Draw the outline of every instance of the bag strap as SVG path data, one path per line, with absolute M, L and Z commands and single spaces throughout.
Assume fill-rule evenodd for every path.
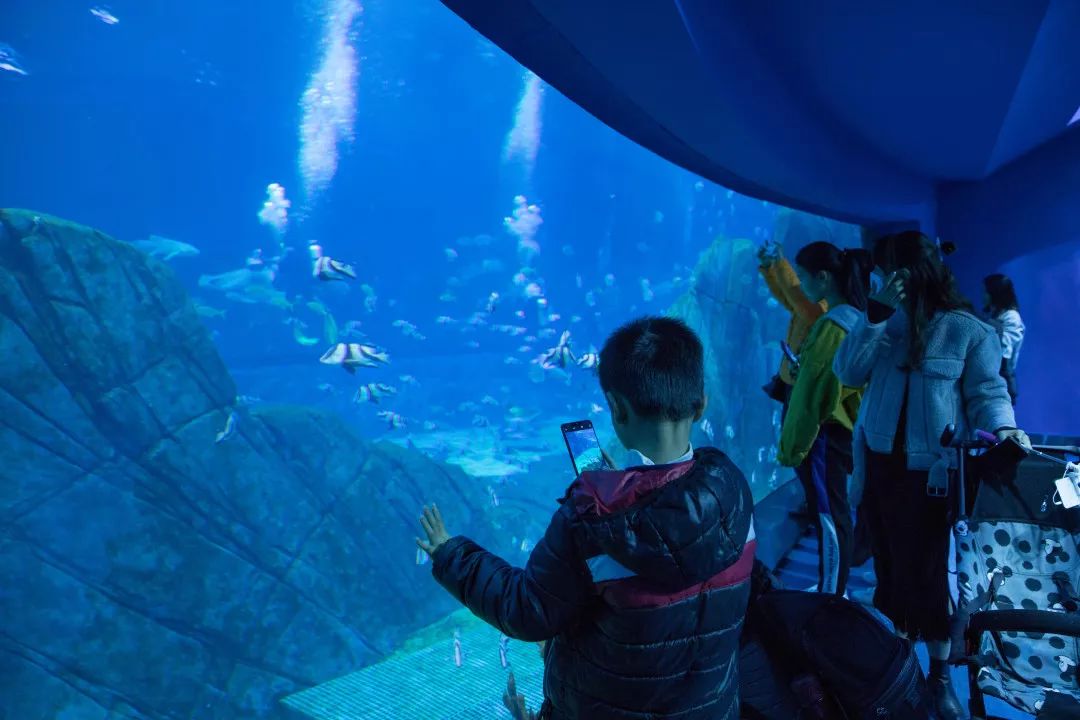
M 996 598 L 997 593 L 1005 580 L 1004 574 L 1000 568 L 996 568 L 990 575 L 987 589 L 972 599 L 962 607 L 957 607 L 950 622 L 950 628 L 951 642 L 949 664 L 955 664 L 975 659 L 976 656 L 969 656 L 965 654 L 966 647 L 965 636 L 972 615 L 987 608 Z

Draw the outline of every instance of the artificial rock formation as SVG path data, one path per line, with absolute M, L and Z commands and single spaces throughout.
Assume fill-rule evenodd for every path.
M 442 617 L 456 605 L 414 561 L 419 505 L 434 499 L 459 529 L 469 527 L 479 542 L 491 540 L 484 489 L 470 484 L 462 473 L 412 451 L 360 439 L 337 416 L 298 407 L 237 407 L 235 386 L 185 293 L 167 266 L 92 229 L 23 211 L 0 211 L 0 534 L 0 718 L 50 718 L 256 718 L 276 715 L 279 697 L 366 665 L 393 650 L 408 632 Z M 235 432 L 214 442 L 233 412 Z

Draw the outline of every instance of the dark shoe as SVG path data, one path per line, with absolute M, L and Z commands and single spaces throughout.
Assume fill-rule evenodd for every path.
M 932 705 L 936 712 L 938 720 L 968 720 L 968 716 L 955 694 L 950 679 L 932 676 L 927 680 L 931 696 Z

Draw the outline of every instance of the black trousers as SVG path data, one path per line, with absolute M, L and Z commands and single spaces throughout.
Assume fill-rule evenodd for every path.
M 951 495 L 947 498 L 927 496 L 928 472 L 907 470 L 905 454 L 899 453 L 890 455 L 868 452 L 866 486 L 863 499 L 864 510 L 868 521 L 877 583 L 873 604 L 912 640 L 943 641 L 949 639 L 949 609 L 951 602 L 948 573 L 948 558 L 951 528 L 949 513 Z
M 829 422 L 823 425 L 809 455 L 795 470 L 804 489 L 809 512 L 817 518 L 817 533 L 819 545 L 818 590 L 842 595 L 845 590 L 851 566 L 854 541 L 854 531 L 852 513 L 848 496 L 848 477 L 852 471 L 852 433 L 841 425 Z

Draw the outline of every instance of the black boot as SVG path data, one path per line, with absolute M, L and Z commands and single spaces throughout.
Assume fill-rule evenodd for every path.
M 968 716 L 955 694 L 952 686 L 946 661 L 931 659 L 930 664 L 930 672 L 927 680 L 933 706 L 939 720 L 968 720 Z

